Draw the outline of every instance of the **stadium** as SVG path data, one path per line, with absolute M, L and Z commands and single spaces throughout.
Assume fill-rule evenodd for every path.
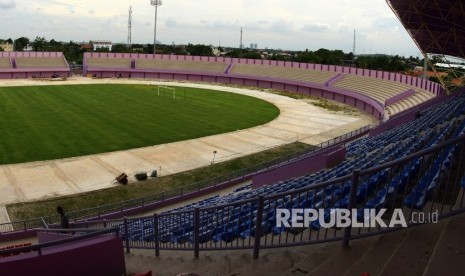
M 6 206 L 2 211 L 0 227 L 0 271 L 18 275 L 175 275 L 183 273 L 201 275 L 461 275 L 462 263 L 465 174 L 465 93 L 462 87 L 452 91 L 437 82 L 398 73 L 331 65 L 240 58 L 124 53 L 84 53 L 82 76 L 74 76 L 62 52 L 0 52 L 0 94 L 5 125 L 31 123 L 18 133 L 4 133 L 8 146 L 21 145 L 1 150 L 12 152 L 10 160 L 1 156 L 0 184 L 2 205 L 80 193 L 124 186 L 120 184 L 121 176 L 129 179 L 129 186 L 143 189 L 144 179 L 157 177 L 207 166 L 294 142 L 308 145 L 299 152 L 235 171 L 208 181 L 110 204 L 78 210 L 67 210 L 72 229 L 61 229 L 59 216 L 44 216 L 20 221 L 10 220 Z M 433 53 L 464 59 L 464 13 L 460 1 L 440 1 L 431 6 L 416 0 L 386 1 L 424 55 Z M 50 134 L 52 129 L 61 129 L 53 138 L 60 142 L 47 147 L 48 137 L 22 141 L 24 133 Z M 345 109 L 337 112 L 306 103 L 302 98 L 311 101 L 325 101 Z M 344 218 L 353 222 L 342 226 L 333 223 L 343 215 L 340 210 L 352 211 Z M 33 119 L 43 115 L 51 124 L 41 125 Z M 371 210 L 378 213 L 376 223 L 369 219 Z M 82 131 L 81 125 L 91 129 L 89 135 Z M 100 143 L 103 137 L 115 137 Z M 168 133 L 158 141 L 160 133 Z

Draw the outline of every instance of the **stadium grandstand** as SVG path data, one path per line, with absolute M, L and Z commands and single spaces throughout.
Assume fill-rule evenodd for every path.
M 213 57 L 135 54 L 103 53 L 84 53 L 84 76 L 107 78 L 121 77 L 141 79 L 164 79 L 184 81 L 223 83 L 281 90 L 328 98 L 342 103 L 351 105 L 378 118 L 388 119 L 390 117 L 417 106 L 443 94 L 443 90 L 438 84 L 422 79 L 395 73 L 339 66 L 279 61 Z
M 10 242 L 9 246 L 0 247 L 0 270 L 22 275 L 38 273 L 53 275 L 115 275 L 137 270 L 152 270 L 158 275 L 175 275 L 185 271 L 206 275 L 463 275 L 462 252 L 465 245 L 463 215 L 465 207 L 465 88 L 460 87 L 451 93 L 439 84 L 423 79 L 395 73 L 338 66 L 277 61 L 193 56 L 100 53 L 85 53 L 83 76 L 107 78 L 159 79 L 228 84 L 282 90 L 325 98 L 353 106 L 381 120 L 378 126 L 340 137 L 322 145 L 318 149 L 222 183 L 186 194 L 177 194 L 172 197 L 147 197 L 110 206 L 105 213 L 100 208 L 68 212 L 74 228 L 61 230 L 58 216 L 0 224 L 0 242 Z M 465 29 L 463 24 L 465 13 L 461 1 L 386 0 L 424 55 L 442 54 L 464 59 Z M 0 51 L 0 78 L 25 78 L 48 73 L 67 74 L 67 64 L 61 53 L 11 53 L 4 56 Z M 356 210 L 346 216 L 363 224 L 337 227 L 330 223 L 342 215 L 339 210 Z M 291 213 L 292 209 L 317 211 L 320 219 L 306 219 L 303 214 Z M 210 195 L 223 187 L 228 187 L 232 184 L 243 183 L 231 192 Z M 377 224 L 368 223 L 371 209 L 382 213 Z M 37 245 L 17 241 L 37 236 Z M 301 173 L 312 166 L 324 168 Z M 418 221 L 418 214 L 423 214 L 423 221 Z M 201 254 L 209 257 L 202 260 Z M 66 266 L 55 265 L 64 262 Z
M 34 78 L 48 78 L 55 77 L 65 78 L 70 76 L 70 68 L 62 52 L 0 52 L 0 79 Z

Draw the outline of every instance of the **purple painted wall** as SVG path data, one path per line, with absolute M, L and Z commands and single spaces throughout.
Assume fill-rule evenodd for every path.
M 419 109 L 417 108 L 413 108 L 415 109 L 410 109 L 408 113 L 406 113 L 402 116 L 396 118 L 392 118 L 384 123 L 371 130 L 370 131 L 369 136 L 372 137 L 372 136 L 376 136 L 386 131 L 395 127 L 409 122 L 415 119 L 417 116 Z
M 409 89 L 405 91 L 390 98 L 386 100 L 385 101 L 385 106 L 391 105 L 398 102 L 415 94 L 416 93 L 415 90 L 411 89 Z
M 332 151 L 327 154 L 326 157 L 326 167 L 329 168 L 333 167 L 342 162 L 345 160 L 346 153 L 346 149 L 345 146 L 339 146 Z
M 42 250 L 42 256 L 36 252 L 26 253 L 6 258 L 0 258 L 0 273 L 8 272 L 8 275 L 37 275 L 60 276 L 65 275 L 69 276 L 94 275 L 123 275 L 126 273 L 123 244 L 121 239 L 112 235 L 107 235 L 85 240 L 78 243 L 68 244 L 51 248 L 46 248 Z
M 11 79 L 13 78 L 11 73 L 9 72 L 1 72 L 0 70 L 0 79 Z
M 61 52 L 0 52 L 0 57 L 30 57 L 49 58 L 54 58 L 63 57 L 63 53 Z
M 343 78 L 344 74 L 340 74 L 342 73 L 338 74 L 330 79 L 323 84 L 326 86 L 332 86 L 332 84 L 336 83 L 338 81 Z
M 37 234 L 38 243 L 45 243 L 60 240 L 66 239 L 72 237 L 72 236 L 68 234 L 56 233 L 52 233 L 42 232 L 38 231 Z

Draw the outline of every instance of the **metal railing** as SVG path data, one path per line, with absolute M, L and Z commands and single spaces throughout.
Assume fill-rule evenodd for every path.
M 126 209 L 141 208 L 144 206 L 176 197 L 180 197 L 188 193 L 201 190 L 210 187 L 216 187 L 220 185 L 226 185 L 238 179 L 249 177 L 258 172 L 271 168 L 280 166 L 307 156 L 316 152 L 348 141 L 352 138 L 362 135 L 370 130 L 370 126 L 368 125 L 321 143 L 309 149 L 306 149 L 246 168 L 226 174 L 222 176 L 195 183 L 171 190 L 142 197 L 105 205 L 68 212 L 70 220 L 76 222 L 92 217 L 101 218 L 102 215 L 110 213 L 123 213 Z M 59 215 L 31 219 L 0 224 L 0 233 L 42 227 L 45 220 L 49 224 L 59 223 Z
M 87 227 L 119 227 L 128 252 L 132 248 L 153 249 L 158 257 L 160 250 L 185 250 L 194 252 L 194 256 L 198 257 L 200 251 L 215 250 L 252 249 L 254 257 L 258 258 L 260 249 L 302 245 L 339 240 L 347 246 L 350 240 L 388 232 L 428 223 L 434 223 L 443 218 L 465 212 L 465 134 L 394 161 L 362 170 L 355 168 L 351 174 L 310 186 L 272 195 L 237 201 L 233 203 L 205 208 L 196 208 L 191 210 L 158 214 L 149 217 L 104 221 L 88 222 Z M 278 226 L 276 221 L 280 217 L 277 210 L 288 210 L 297 209 L 320 211 L 319 220 L 313 220 L 308 224 L 300 227 Z M 331 226 L 331 220 L 337 220 L 338 210 L 356 210 L 348 215 L 353 222 L 355 220 L 363 224 L 356 227 L 348 226 L 339 228 Z M 387 227 L 380 223 L 372 224 L 373 220 L 367 220 L 365 209 L 383 213 L 379 218 Z M 405 226 L 398 222 L 389 226 L 395 216 L 405 218 Z M 297 215 L 284 219 L 290 223 L 302 221 Z M 289 185 L 288 190 L 294 184 L 290 181 L 281 185 Z M 295 181 L 307 181 L 303 178 Z

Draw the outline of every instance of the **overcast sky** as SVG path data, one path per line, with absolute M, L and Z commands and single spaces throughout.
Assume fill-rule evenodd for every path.
M 163 43 L 176 44 L 195 43 L 239 47 L 241 25 L 243 29 L 243 42 L 246 47 L 255 42 L 261 48 L 277 48 L 295 50 L 316 50 L 320 48 L 335 49 L 351 52 L 353 45 L 353 29 L 357 30 L 356 49 L 357 54 L 381 53 L 419 56 L 420 52 L 384 0 L 279 0 L 199 0 L 195 1 L 177 0 L 163 0 L 163 5 L 158 8 L 157 40 Z M 128 30 L 128 8 L 132 5 L 132 43 L 153 43 L 154 9 L 150 4 L 150 0 L 82 0 L 78 1 L 58 0 L 34 0 L 30 1 L 8 0 L 0 0 L 0 16 L 2 24 L 0 30 L 0 38 L 17 38 L 23 36 L 33 39 L 37 36 L 63 41 L 111 40 L 113 42 L 126 42 Z

